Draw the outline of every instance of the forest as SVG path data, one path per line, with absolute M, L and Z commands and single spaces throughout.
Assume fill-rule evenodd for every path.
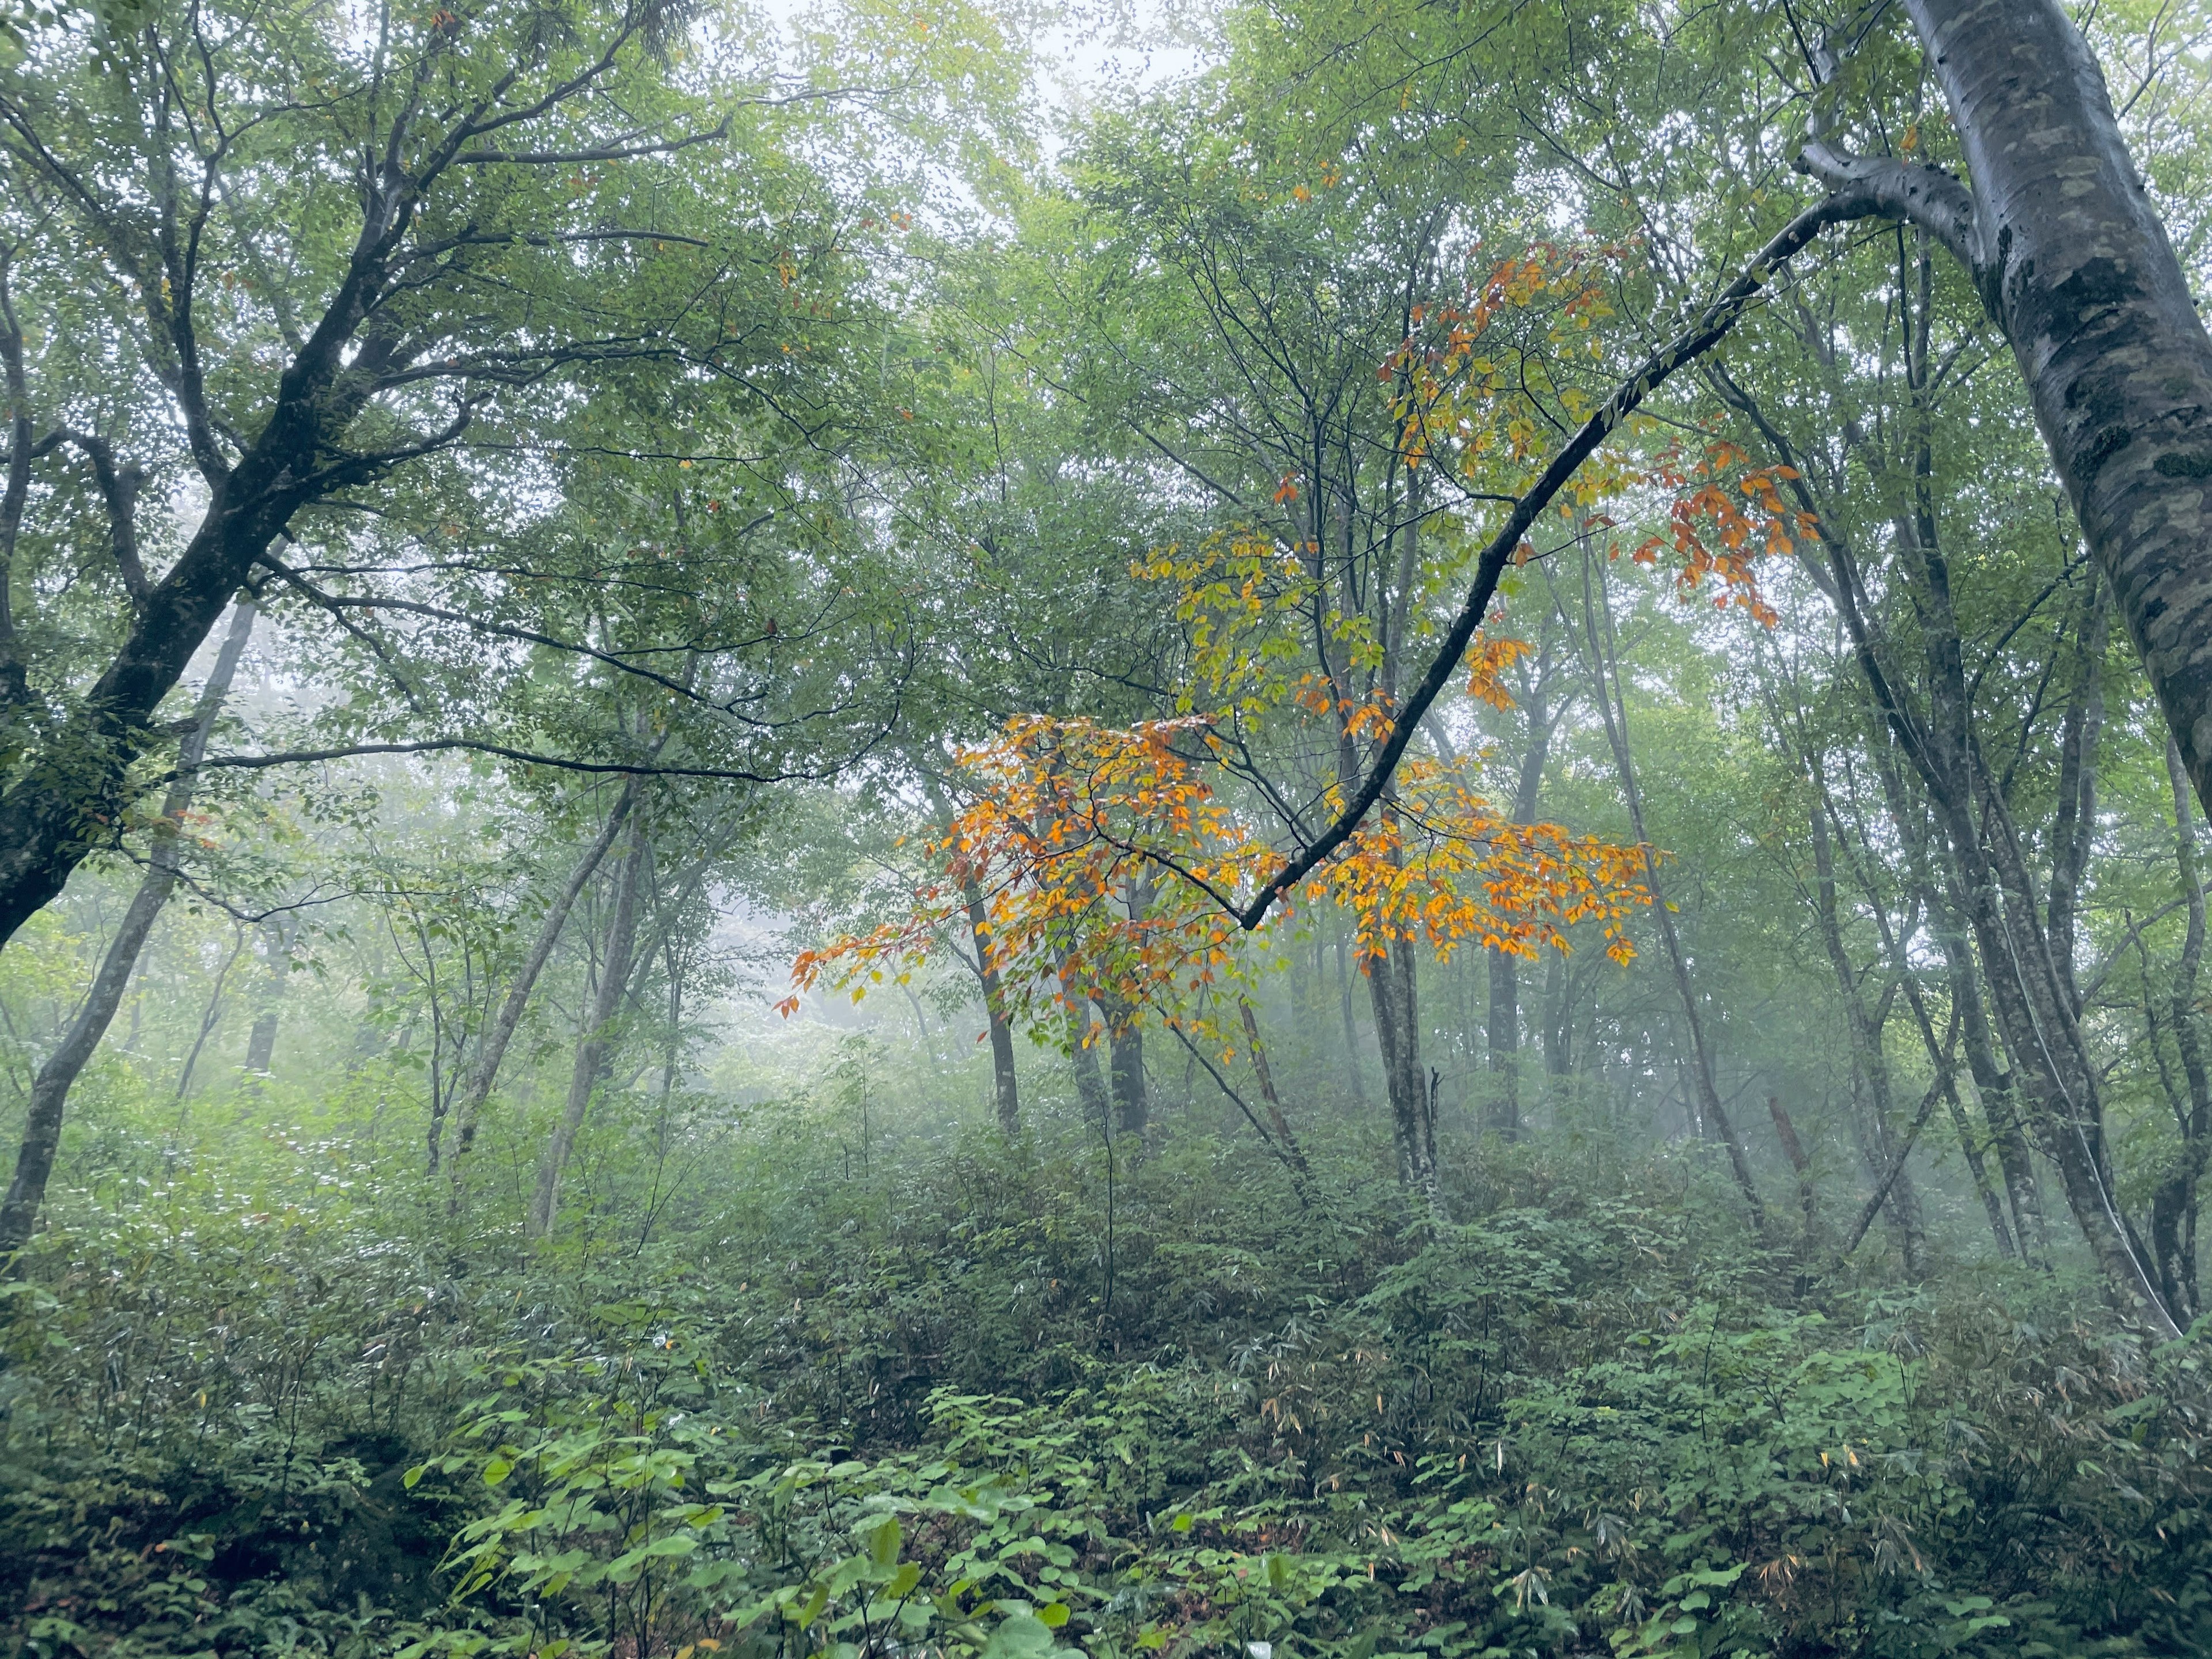
M 2212 0 L 0 0 L 0 1659 L 1936 1659 L 2212 1654 L 2212 1334 L 2198 1221 L 2212 1158 Z

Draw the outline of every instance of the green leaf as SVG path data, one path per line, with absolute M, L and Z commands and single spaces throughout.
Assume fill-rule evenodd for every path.
M 888 1570 L 897 1564 L 902 1540 L 902 1531 L 896 1516 L 886 1515 L 879 1521 L 862 1529 L 869 1557 L 877 1566 Z
M 1015 1613 L 1002 1620 L 984 1645 L 980 1659 L 1037 1659 L 1054 1650 L 1053 1632 L 1037 1616 L 1026 1613 Z

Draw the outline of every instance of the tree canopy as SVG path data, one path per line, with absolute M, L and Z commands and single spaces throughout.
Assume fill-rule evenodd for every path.
M 2212 1649 L 2200 1199 L 2212 1152 L 2204 830 L 2212 796 L 2211 8 L 2193 0 L 1524 0 L 1103 8 L 538 0 L 327 6 L 295 0 L 45 0 L 0 17 L 0 1655 L 1049 1659 L 2188 1654 Z

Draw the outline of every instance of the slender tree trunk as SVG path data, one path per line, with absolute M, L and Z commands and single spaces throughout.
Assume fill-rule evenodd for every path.
M 23 357 L 24 338 L 8 281 L 13 251 L 0 254 L 0 370 L 3 370 L 9 416 L 8 466 L 4 484 L 0 486 L 0 715 L 12 737 L 31 698 L 26 673 L 17 649 L 11 602 L 13 562 L 27 501 L 37 441 Z
M 1071 1010 L 1069 1018 L 1072 1030 L 1071 1066 L 1075 1076 L 1078 1093 L 1086 1120 L 1095 1126 L 1104 1126 L 1109 1115 L 1110 1099 L 1102 1073 L 1097 1052 L 1098 1026 L 1086 1006 Z
M 1432 1207 L 1440 1200 L 1432 1097 L 1421 1064 L 1414 945 L 1401 939 L 1365 963 L 1370 1005 L 1381 1048 L 1401 1182 Z
M 648 859 L 649 842 L 640 828 L 633 826 L 629 844 L 615 876 L 615 904 L 605 939 L 599 980 L 585 1029 L 579 1042 L 564 1109 L 541 1159 L 538 1183 L 526 1221 L 526 1235 L 534 1240 L 549 1237 L 557 1212 L 558 1184 L 593 1095 L 605 1077 L 614 1028 L 630 977 L 639 897 Z
M 963 879 L 962 890 L 970 929 L 975 966 L 987 1016 L 988 1042 L 993 1060 L 996 1120 L 1002 1133 L 1010 1137 L 1020 1133 L 1020 1108 L 1012 1028 L 1007 1018 L 999 969 L 993 955 L 988 915 L 982 892 L 972 875 Z
M 1816 1222 L 1816 1197 L 1811 1159 L 1804 1149 L 1791 1117 L 1778 1096 L 1769 1095 L 1768 1108 L 1779 1141 L 1798 1181 L 1800 1203 L 1803 1223 L 1803 1241 L 1801 1251 L 1802 1261 L 1811 1262 Z
M 289 916 L 264 925 L 263 941 L 264 955 L 262 1006 L 251 1029 L 244 1067 L 250 1076 L 263 1076 L 270 1071 L 281 1018 L 281 1004 L 289 988 L 291 953 L 296 936 L 296 926 Z
M 1334 951 L 1343 1032 L 1345 1068 L 1354 1109 L 1364 1113 L 1366 1105 L 1348 957 L 1348 945 L 1340 930 L 1334 939 Z
M 1309 1164 L 1290 1127 L 1274 1083 L 1267 1053 L 1258 1026 L 1256 1013 L 1249 999 L 1238 997 L 1240 1015 L 1250 1055 L 1273 1127 L 1283 1150 L 1285 1159 L 1295 1174 L 1303 1176 L 1310 1173 Z
M 634 775 L 626 780 L 599 834 L 580 859 L 541 921 L 536 939 L 478 1044 L 478 1054 L 454 1109 L 453 1177 L 458 1184 L 462 1158 L 472 1149 L 483 1107 L 488 1100 L 506 1053 L 541 973 L 552 953 L 574 903 L 605 857 L 635 807 L 639 783 Z M 431 1125 L 428 1166 L 434 1176 L 441 1164 L 441 1124 Z
M 1488 991 L 1486 1032 L 1486 1062 L 1493 1081 L 1489 1127 L 1509 1143 L 1518 1139 L 1522 1126 L 1519 1085 L 1519 958 L 1511 952 L 1494 948 L 1486 951 Z
M 1931 1065 L 1942 1080 L 1942 1094 L 2001 1257 L 2012 1260 L 2016 1254 L 2012 1224 L 2008 1221 L 2004 1202 L 1989 1178 L 1982 1141 L 1972 1127 L 1958 1092 L 1955 1060 L 1958 1029 L 1966 1016 L 1965 1000 L 1972 1000 L 1978 1019 L 1978 989 L 1970 974 L 1966 982 L 1968 998 L 1953 1000 L 1954 1032 L 1946 1039 L 1938 1036 L 1909 946 L 1915 927 L 1893 928 L 1877 903 L 1873 917 Z M 1919 817 L 1910 806 L 1902 780 L 1887 752 L 1887 731 L 1877 721 L 1869 735 L 1887 811 L 1905 853 L 1910 876 L 1910 895 L 1919 914 L 1940 936 L 1944 927 L 1928 878 L 1928 841 Z M 1839 841 L 1846 839 L 1843 819 L 1817 766 L 1814 773 L 1824 811 Z M 1864 848 L 1868 840 L 1863 830 L 1859 840 Z
M 1149 1096 L 1144 1061 L 1144 1035 L 1136 1008 L 1118 999 L 1101 995 L 1098 1000 L 1105 1021 L 1115 1134 L 1142 1138 L 1149 1125 Z
M 1814 912 L 1836 980 L 1853 1055 L 1852 1095 L 1863 1152 L 1883 1194 L 1883 1206 L 1897 1235 L 1907 1275 L 1917 1276 L 1923 1251 L 1923 1228 L 1921 1207 L 1897 1145 L 1892 1121 L 1892 1093 L 1882 1025 L 1869 1009 L 1842 931 L 1825 788 L 1808 815 L 1815 868 Z
M 1111 1103 L 1098 1059 L 1099 1027 L 1085 991 L 1070 976 L 1068 956 L 1063 952 L 1060 958 L 1060 997 L 1066 1013 L 1070 1063 L 1085 1121 L 1103 1133 L 1108 1127 Z
M 1520 1094 L 1519 957 L 1510 951 L 1492 948 L 1488 952 L 1489 1003 L 1487 1032 L 1488 1060 L 1495 1091 L 1492 1126 L 1508 1142 L 1517 1139 L 1522 1128 Z M 1512 822 L 1523 827 L 1535 823 L 1543 776 L 1558 714 L 1540 691 L 1523 700 L 1527 738 L 1517 774 Z
M 1547 953 L 1543 1007 L 1543 1042 L 1547 1073 L 1555 1080 L 1566 1078 L 1571 1073 L 1572 1058 L 1573 990 L 1565 957 L 1556 950 Z
M 1968 1069 L 1986 1128 L 1986 1143 L 1996 1154 L 2009 1216 L 1996 1201 L 1984 1168 L 1981 1139 L 1973 1133 L 1957 1098 L 1955 1079 L 1948 1098 L 1964 1155 L 1983 1196 L 2000 1253 L 2033 1263 L 2048 1252 L 2049 1238 L 2029 1147 L 2019 1119 L 2011 1074 L 1999 1059 L 1973 949 L 1954 902 L 1955 878 L 1942 890 L 1929 872 L 1929 834 L 1918 811 L 1908 799 L 1903 778 L 1885 741 L 1888 728 L 1880 726 L 1870 736 L 1888 817 L 1916 867 L 1919 905 L 1944 961 L 1953 1005 L 1958 1012 Z M 1923 1032 L 1933 1063 L 1936 1056 L 1934 1026 L 1923 1012 Z M 1900 970 L 1905 967 L 1899 941 Z M 1947 860 L 1955 871 L 1955 854 Z
M 1602 592 L 1606 573 L 1585 549 L 1583 566 L 1583 636 L 1601 719 L 1616 763 L 1633 833 L 1643 849 L 1652 908 L 1689 1035 L 1688 1079 L 1695 1091 L 1692 1115 L 1724 1143 L 1735 1177 L 1757 1231 L 1765 1233 L 1765 1213 L 1746 1151 L 1718 1095 L 1704 1017 L 1649 835 L 1629 738 L 1625 698 L 1620 696 L 1609 601 Z
M 2160 1285 L 2179 1322 L 2186 1323 L 2204 1310 L 2197 1277 L 2197 1235 L 2200 1183 L 2212 1146 L 2212 1078 L 2208 1077 L 2197 991 L 2208 927 L 2194 818 L 2185 766 L 2177 744 L 2169 737 L 2167 763 L 2176 819 L 2176 858 L 2188 924 L 2172 988 L 2169 1012 L 2186 1086 L 2186 1108 L 2176 1111 L 2180 1147 L 2153 1196 L 2151 1241 Z
M 191 800 L 198 776 L 192 767 L 202 756 L 258 614 L 252 601 L 241 599 L 198 702 L 194 726 L 180 747 L 179 770 L 150 833 L 148 868 L 104 957 L 88 994 L 65 1034 L 33 1081 L 26 1127 L 10 1184 L 0 1206 L 0 1259 L 12 1258 L 28 1240 L 40 1212 L 64 1124 L 68 1094 L 113 1019 L 146 939 L 179 877 L 179 825 Z

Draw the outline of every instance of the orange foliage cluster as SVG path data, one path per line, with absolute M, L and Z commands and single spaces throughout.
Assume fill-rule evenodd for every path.
M 1726 441 L 1717 441 L 1695 463 L 1684 465 L 1677 453 L 1667 456 L 1652 470 L 1651 479 L 1672 496 L 1667 533 L 1650 535 L 1631 555 L 1636 562 L 1652 566 L 1670 544 L 1677 558 L 1676 582 L 1685 594 L 1711 578 L 1723 586 L 1716 608 L 1745 608 L 1761 625 L 1773 627 L 1778 616 L 1761 597 L 1753 561 L 1761 555 L 1787 556 L 1797 542 L 1819 539 L 1814 516 L 1789 507 L 1779 487 L 1800 476 L 1786 465 L 1747 469 L 1745 452 Z M 1733 474 L 1734 493 L 1725 481 Z
M 1594 408 L 1587 394 L 1557 374 L 1595 322 L 1612 313 L 1601 277 L 1630 251 L 1618 247 L 1569 250 L 1547 243 L 1500 262 L 1464 301 L 1412 309 L 1413 330 L 1379 368 L 1380 378 L 1391 382 L 1401 451 L 1409 467 L 1442 460 L 1492 489 L 1523 488 L 1512 475 L 1544 461 L 1556 427 L 1538 415 L 1537 404 L 1550 404 L 1577 422 Z M 1753 469 L 1741 448 L 1722 439 L 1692 461 L 1674 445 L 1652 459 L 1609 447 L 1585 462 L 1559 503 L 1561 515 L 1604 531 L 1614 526 L 1597 504 L 1631 491 L 1663 490 L 1669 501 L 1667 529 L 1633 550 L 1635 561 L 1650 565 L 1670 545 L 1679 562 L 1675 580 L 1685 595 L 1711 580 L 1722 588 L 1717 606 L 1742 608 L 1767 627 L 1778 618 L 1760 594 L 1753 561 L 1763 554 L 1788 554 L 1799 541 L 1818 539 L 1812 517 L 1789 506 L 1778 487 L 1799 476 L 1786 465 Z M 1529 340 L 1487 341 L 1498 319 L 1550 305 L 1541 349 Z M 1276 500 L 1296 499 L 1299 480 L 1286 476 Z M 1515 562 L 1524 562 L 1536 550 L 1524 544 Z
M 964 890 L 972 884 L 986 896 L 991 960 L 1000 974 L 1011 1013 L 1033 1022 L 1084 997 L 1164 1012 L 1244 974 L 1249 941 L 1233 915 L 1272 874 L 1280 856 L 1209 783 L 1219 757 L 1211 721 L 1194 717 L 1122 728 L 1031 714 L 1010 720 L 998 742 L 961 757 L 975 794 L 929 854 L 945 875 L 915 891 L 911 908 L 896 921 L 800 956 L 793 974 L 799 992 L 826 985 L 861 995 L 887 977 L 904 978 L 967 921 Z M 1565 927 L 1597 921 L 1616 960 L 1632 955 L 1620 921 L 1648 900 L 1642 848 L 1616 847 L 1550 825 L 1513 826 L 1452 774 L 1425 761 L 1407 762 L 1395 811 L 1376 815 L 1295 896 L 1339 904 L 1354 915 L 1362 955 L 1371 958 L 1402 941 L 1421 940 L 1443 955 L 1470 943 L 1531 957 L 1544 945 L 1566 950 Z
M 1039 715 L 1012 719 L 995 743 L 963 757 L 973 800 L 927 854 L 942 877 L 921 887 L 899 920 L 800 956 L 793 970 L 799 991 L 830 985 L 860 996 L 890 975 L 902 979 L 969 924 L 970 892 L 984 895 L 988 945 L 1011 1016 L 1034 1022 L 1089 997 L 1136 1018 L 1149 1007 L 1187 1021 L 1187 1002 L 1247 973 L 1252 939 L 1236 920 L 1280 867 L 1281 849 L 1214 786 L 1234 773 L 1223 730 L 1247 737 L 1285 720 L 1322 726 L 1324 752 L 1386 740 L 1398 711 L 1370 687 L 1384 654 L 1370 617 L 1339 605 L 1339 585 L 1294 471 L 1278 481 L 1279 524 L 1247 524 L 1139 558 L 1133 575 L 1176 583 L 1191 657 L 1176 718 L 1122 729 Z M 1291 925 L 1291 902 L 1337 904 L 1353 916 L 1364 961 L 1416 941 L 1445 955 L 1470 943 L 1524 956 L 1567 945 L 1566 927 L 1597 923 L 1615 959 L 1632 955 L 1621 921 L 1649 900 L 1647 849 L 1508 821 L 1452 769 L 1411 755 L 1401 762 L 1390 799 L 1280 904 L 1268 927 Z M 1407 337 L 1379 367 L 1406 466 L 1443 468 L 1478 484 L 1486 498 L 1524 488 L 1557 430 L 1557 410 L 1579 422 L 1595 406 L 1560 370 L 1572 358 L 1600 355 L 1592 324 L 1608 314 L 1606 274 L 1630 249 L 1539 246 L 1500 261 L 1458 297 L 1413 308 Z M 1613 530 L 1602 502 L 1661 491 L 1669 502 L 1666 526 L 1632 553 L 1649 565 L 1671 547 L 1684 593 L 1712 582 L 1721 598 L 1771 625 L 1752 562 L 1814 534 L 1783 497 L 1788 468 L 1751 469 L 1737 447 L 1716 441 L 1692 460 L 1676 445 L 1653 458 L 1608 447 L 1583 464 L 1558 507 L 1585 532 Z M 1528 644 L 1485 631 L 1464 662 L 1468 695 L 1502 710 L 1513 705 L 1504 677 Z M 1315 805 L 1317 821 L 1342 809 L 1333 794 Z M 1509 315 L 1538 325 L 1506 331 Z
M 1396 384 L 1392 404 L 1401 424 L 1401 449 L 1409 465 L 1418 466 L 1433 456 L 1449 455 L 1459 471 L 1470 477 L 1501 463 L 1524 464 L 1539 459 L 1552 430 L 1528 402 L 1549 393 L 1578 421 L 1585 412 L 1573 387 L 1554 386 L 1549 358 L 1565 358 L 1580 349 L 1573 343 L 1611 312 L 1602 277 L 1606 268 L 1628 256 L 1626 248 L 1566 249 L 1547 242 L 1518 252 L 1497 264 L 1462 297 L 1412 308 L 1408 337 L 1378 368 L 1378 379 Z M 1550 305 L 1542 350 L 1523 339 L 1490 340 L 1500 319 L 1522 315 Z

